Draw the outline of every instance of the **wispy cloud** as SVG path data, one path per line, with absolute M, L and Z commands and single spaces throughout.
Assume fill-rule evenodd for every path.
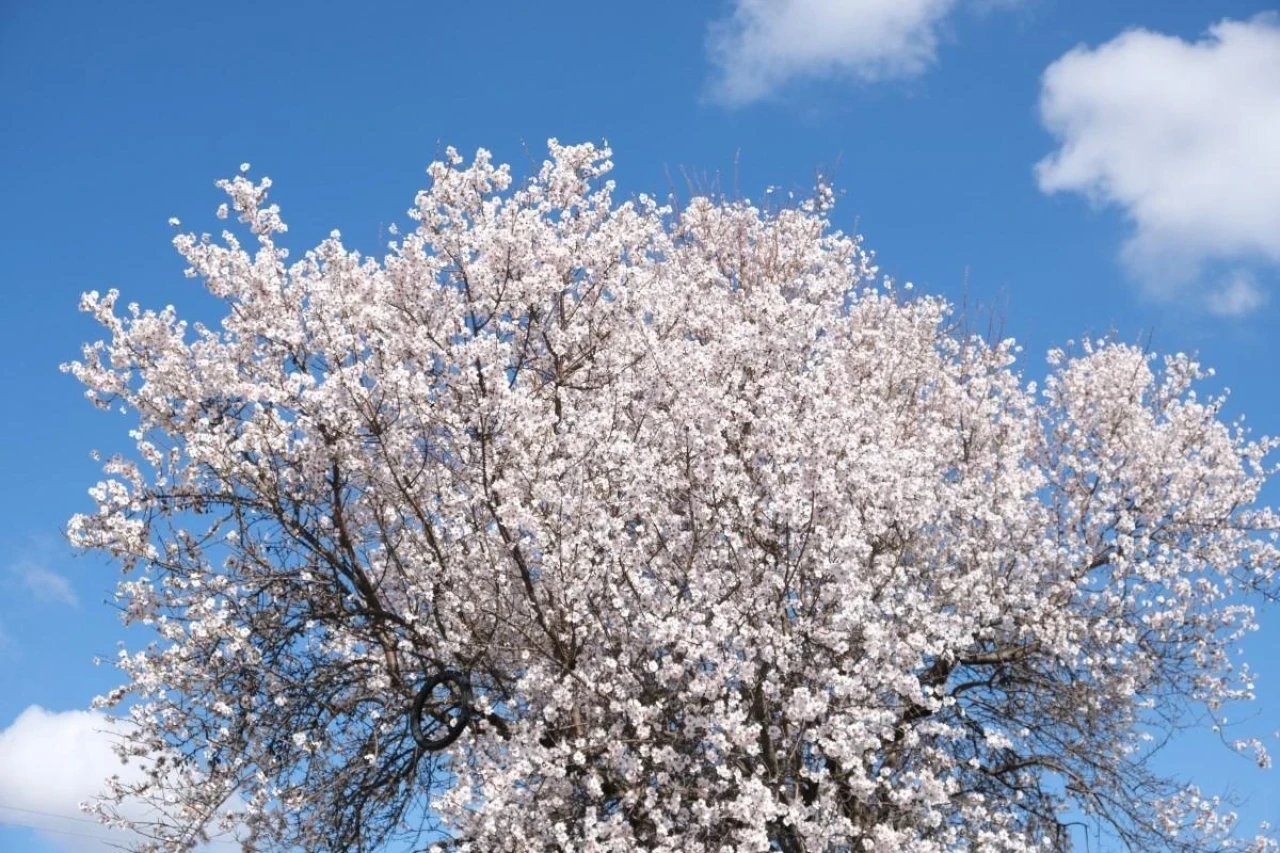
M 920 75 L 935 62 L 941 24 L 963 0 L 735 0 L 731 15 L 710 25 L 707 53 L 716 70 L 711 88 L 713 96 L 726 104 L 739 105 L 762 99 L 793 80 L 839 78 L 867 82 Z M 1019 0 L 967 0 L 977 9 L 1016 5 Z
M 1129 270 L 1153 296 L 1184 299 L 1209 270 L 1226 266 L 1235 270 L 1223 281 L 1202 286 L 1195 301 L 1216 315 L 1239 316 L 1260 307 L 1264 295 L 1251 271 L 1280 265 L 1280 173 L 1275 164 L 1280 145 L 1280 17 L 1270 13 L 1245 21 L 1223 20 L 1196 42 L 1142 29 L 1129 31 L 1098 47 L 1077 47 L 1053 63 L 1044 73 L 1040 107 L 1043 122 L 1060 147 L 1036 166 L 1042 191 L 1079 193 L 1098 205 L 1119 207 L 1133 225 L 1121 255 Z
M 1268 301 L 1267 294 L 1258 283 L 1254 274 L 1247 270 L 1234 270 L 1206 294 L 1206 306 L 1211 313 L 1224 317 L 1242 317 L 1261 308 Z
M 48 567 L 46 549 L 38 549 L 21 554 L 11 565 L 10 570 L 15 579 L 22 584 L 26 591 L 38 601 L 48 603 L 58 603 L 73 607 L 79 606 L 79 599 L 69 579 Z

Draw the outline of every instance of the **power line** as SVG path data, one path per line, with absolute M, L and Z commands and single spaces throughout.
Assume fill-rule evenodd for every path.
M 45 832 L 90 839 L 112 843 L 113 837 L 118 838 L 114 833 L 92 834 L 8 820 L 0 816 L 0 828 L 8 826 L 28 829 L 40 832 Z M 0 803 L 0 810 L 24 813 L 61 820 L 78 822 L 103 827 L 107 826 L 100 821 L 85 817 L 74 816 L 15 806 Z M 226 838 L 224 832 L 210 837 L 209 841 L 219 843 L 233 839 Z
M 24 828 L 36 831 L 83 838 L 99 841 L 105 840 L 103 835 L 97 835 L 86 833 L 47 827 L 17 822 L 7 821 L 0 824 L 0 826 L 15 827 Z
M 13 811 L 70 821 L 74 821 L 93 824 L 100 825 L 99 821 L 84 817 L 67 815 L 8 805 L 0 803 L 0 810 Z

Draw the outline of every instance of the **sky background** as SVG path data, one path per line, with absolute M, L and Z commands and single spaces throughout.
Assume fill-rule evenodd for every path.
M 0 295 L 1 462 L 9 480 L 0 507 L 0 852 L 103 851 L 98 829 L 75 810 L 112 765 L 89 700 L 118 682 L 115 671 L 92 660 L 111 657 L 125 635 L 109 602 L 116 571 L 98 559 L 72 555 L 61 534 L 68 516 L 91 507 L 86 491 L 101 474 L 88 453 L 124 448 L 126 421 L 92 410 L 74 381 L 57 370 L 99 331 L 76 307 L 81 291 L 118 287 L 126 300 L 216 320 L 170 244 L 172 215 L 194 230 L 216 230 L 217 180 L 245 161 L 273 179 L 296 254 L 338 227 L 347 245 L 375 251 L 425 182 L 424 168 L 449 144 L 468 154 L 483 145 L 524 173 L 545 155 L 545 140 L 610 142 L 622 191 L 687 194 L 687 181 L 758 199 L 770 185 L 803 193 L 823 170 L 842 194 L 835 223 L 863 234 L 887 274 L 994 314 L 1024 346 L 1026 378 L 1044 375 L 1044 350 L 1087 334 L 1150 342 L 1156 350 L 1197 352 L 1259 434 L 1280 434 L 1276 290 L 1280 253 L 1280 18 L 1265 4 L 1206 0 L 689 0 L 432 3 L 88 2 L 0 0 Z M 1212 790 L 1247 796 L 1244 821 L 1280 823 L 1280 780 L 1206 735 L 1176 742 L 1163 761 Z M 1232 712 L 1233 736 L 1257 736 L 1280 750 L 1280 611 L 1271 609 L 1246 649 L 1259 673 L 1257 704 Z

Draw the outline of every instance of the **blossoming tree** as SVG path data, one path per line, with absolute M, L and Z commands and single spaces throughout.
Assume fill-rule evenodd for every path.
M 1278 516 L 1256 504 L 1272 442 L 1252 440 L 1192 387 L 1208 374 L 1193 361 L 1102 340 L 1055 352 L 1041 387 L 1018 374 L 1015 344 L 960 334 L 946 302 L 876 283 L 869 255 L 826 221 L 830 195 L 781 211 L 701 197 L 674 211 L 645 196 L 616 202 L 605 148 L 552 144 L 550 161 L 520 186 L 482 150 L 469 165 L 451 149 L 410 211 L 416 226 L 376 260 L 345 249 L 337 234 L 290 263 L 267 179 L 221 182 L 255 246 L 181 233 L 174 244 L 225 310 L 220 329 L 182 322 L 173 311 L 118 310 L 116 292 L 83 298 L 108 335 L 68 367 L 96 404 L 137 413 L 136 454 L 108 461 L 93 512 L 72 519 L 72 540 L 120 561 L 125 618 L 152 627 L 157 642 L 118 659 L 128 683 L 100 701 L 131 718 L 122 748 L 146 773 L 114 783 L 98 810 L 144 831 L 149 850 L 190 850 L 209 833 L 234 828 L 247 850 L 696 851 L 1037 851 L 1069 849 L 1072 822 L 1090 823 L 1134 851 L 1269 850 L 1270 841 L 1240 838 L 1226 805 L 1155 773 L 1148 759 L 1164 734 L 1250 695 L 1250 672 L 1231 660 L 1258 598 L 1276 591 Z M 139 799 L 155 807 L 145 822 L 117 810 Z

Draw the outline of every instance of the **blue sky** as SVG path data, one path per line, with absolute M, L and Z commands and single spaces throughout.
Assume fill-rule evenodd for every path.
M 1280 433 L 1275 371 L 1280 359 L 1275 292 L 1280 252 L 1280 24 L 1264 3 L 1206 0 L 726 0 L 722 2 L 392 3 L 106 3 L 10 0 L 0 6 L 0 150 L 6 178 L 0 214 L 0 394 L 0 450 L 8 480 L 0 530 L 0 851 L 94 850 L 95 826 L 73 819 L 103 760 L 93 718 L 80 712 L 116 675 L 91 659 L 112 656 L 123 633 L 109 604 L 112 567 L 69 552 L 60 534 L 67 517 L 90 506 L 85 490 L 99 477 L 88 451 L 121 447 L 126 423 L 94 411 L 57 367 L 98 331 L 75 309 L 82 290 L 118 287 L 128 301 L 209 311 L 170 245 L 170 215 L 198 230 L 212 229 L 219 196 L 212 183 L 246 161 L 272 178 L 296 247 L 309 246 L 336 227 L 353 246 L 376 250 L 384 226 L 399 221 L 442 146 L 487 147 L 518 167 L 545 154 L 545 140 L 609 140 L 624 191 L 684 191 L 686 174 L 756 198 L 770 185 L 803 191 L 821 168 L 843 192 L 836 222 L 865 234 L 885 270 L 922 290 L 997 309 L 1007 332 L 1025 344 L 1029 378 L 1043 373 L 1043 350 L 1088 333 L 1152 340 L 1158 351 L 1198 351 L 1258 433 Z M 1280 780 L 1204 737 L 1180 741 L 1165 759 L 1171 768 L 1249 797 L 1245 819 L 1280 821 Z M 1280 611 L 1249 645 L 1259 672 L 1260 698 L 1238 730 L 1280 748 Z

